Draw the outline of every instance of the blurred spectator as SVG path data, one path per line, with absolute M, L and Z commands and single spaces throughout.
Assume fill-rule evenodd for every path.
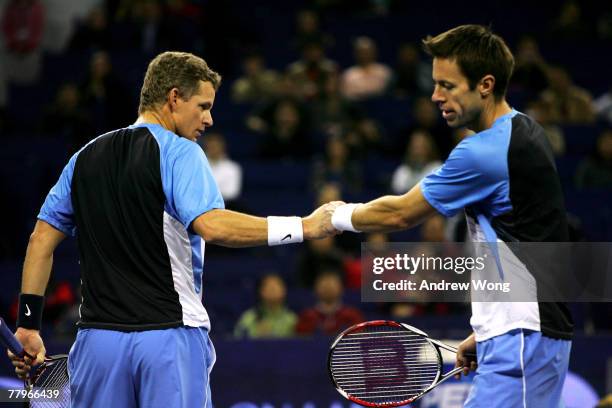
M 44 109 L 42 121 L 42 131 L 48 136 L 55 137 L 59 136 L 65 139 L 69 145 L 69 152 L 74 153 L 90 140 L 96 136 L 89 113 L 82 107 L 81 100 L 81 96 L 78 87 L 73 83 L 66 83 L 60 87 L 52 104 Z
M 612 40 L 612 10 L 608 10 L 599 15 L 597 19 L 596 25 L 598 37 L 602 40 L 608 41 Z
M 296 25 L 294 41 L 293 41 L 296 48 L 301 50 L 306 44 L 315 43 L 321 44 L 325 47 L 330 47 L 333 43 L 333 39 L 329 35 L 322 32 L 320 28 L 320 21 L 319 16 L 315 11 L 306 9 L 298 11 L 296 18 Z
M 347 144 L 341 137 L 335 136 L 331 136 L 327 142 L 325 159 L 320 159 L 315 162 L 313 178 L 315 189 L 326 183 L 331 182 L 338 184 L 344 190 L 355 192 L 360 191 L 362 184 L 362 176 L 361 169 L 357 162 L 349 157 L 349 152 Z
M 363 117 L 358 120 L 354 121 L 351 129 L 345 133 L 344 138 L 349 150 L 349 156 L 356 158 L 366 158 L 376 154 L 380 154 L 387 150 L 388 146 L 381 129 L 375 121 L 365 117 Z
M 349 101 L 341 95 L 339 79 L 338 73 L 327 77 L 322 92 L 319 97 L 312 106 L 313 112 L 312 116 L 315 122 L 315 128 L 319 131 L 327 135 L 342 135 L 344 131 L 352 126 L 354 122 L 363 117 L 363 112 L 353 103 Z
M 607 92 L 602 95 L 595 100 L 593 107 L 598 117 L 606 121 L 610 125 L 612 125 L 612 87 Z
M 17 83 L 29 84 L 38 80 L 42 61 L 41 41 L 45 20 L 45 10 L 41 2 L 37 0 L 10 0 L 6 5 L 2 13 L 1 25 L 5 49 L 4 54 L 0 56 L 3 61 L 6 78 L 10 81 Z
M 301 59 L 289 65 L 287 69 L 287 73 L 296 85 L 301 98 L 309 100 L 317 98 L 323 93 L 327 79 L 331 76 L 336 74 L 338 69 L 337 64 L 333 61 L 325 57 L 324 47 L 321 42 L 313 40 L 304 44 L 302 48 L 302 54 Z
M 297 318 L 296 314 L 287 308 L 285 304 L 286 294 L 286 287 L 284 281 L 279 275 L 273 274 L 268 274 L 263 277 L 260 282 L 257 289 L 258 301 L 256 306 L 244 312 L 241 316 L 235 328 L 234 333 L 235 337 L 242 338 L 283 338 L 290 337 L 294 334 Z
M 132 103 L 131 95 L 118 77 L 114 73 L 108 53 L 104 51 L 98 51 L 92 55 L 90 62 L 90 69 L 89 74 L 81 87 L 84 105 L 88 107 L 93 114 L 95 128 L 97 133 L 101 133 L 113 129 L 127 126 L 134 121 L 136 114 L 136 108 Z
M 436 215 L 430 217 L 421 225 L 420 229 L 421 237 L 421 241 L 426 242 L 434 242 L 441 243 L 447 241 L 445 235 L 446 223 L 446 219 L 440 215 L 436 214 Z
M 392 176 L 391 187 L 392 191 L 397 194 L 404 194 L 421 181 L 421 179 L 434 170 L 442 164 L 438 157 L 432 138 L 426 131 L 417 130 L 413 132 L 406 150 L 404 161 L 395 171 Z
M 112 45 L 112 39 L 108 24 L 107 16 L 103 7 L 94 7 L 90 12 L 84 22 L 79 22 L 70 42 L 69 49 L 81 51 L 84 50 L 109 50 Z
M 345 278 L 346 288 L 351 289 L 361 289 L 362 257 L 361 253 L 357 253 L 350 257 L 345 258 L 344 265 Z M 385 244 L 388 243 L 388 238 L 387 234 L 381 233 L 371 233 L 366 236 L 366 243 L 370 249 L 377 251 L 381 251 L 385 248 Z M 362 246 L 358 243 L 352 247 L 360 247 Z
M 608 393 L 610 394 L 605 395 L 597 404 L 594 408 L 612 408 L 612 393 Z
M 303 122 L 307 124 L 310 122 L 307 117 L 308 112 L 300 98 L 298 86 L 288 74 L 283 74 L 278 81 L 276 95 L 270 100 L 255 106 L 253 111 L 247 115 L 245 122 L 246 127 L 252 131 L 258 133 L 265 133 L 269 131 L 275 118 L 275 113 L 278 105 L 286 101 L 290 101 L 297 107 L 300 118 L 304 118 Z
M 166 11 L 169 15 L 177 18 L 195 21 L 201 17 L 202 11 L 202 6 L 199 2 L 195 2 L 188 0 L 166 0 Z
M 397 60 L 394 72 L 393 84 L 394 94 L 399 97 L 409 97 L 421 95 L 429 95 L 432 91 L 431 65 L 421 60 L 418 47 L 413 43 L 403 43 L 398 50 Z
M 552 121 L 552 110 L 550 104 L 544 100 L 536 100 L 527 105 L 527 113 L 535 119 L 544 129 L 547 137 L 550 143 L 555 156 L 562 156 L 565 152 L 565 140 L 562 128 Z
M 410 136 L 417 130 L 425 131 L 431 135 L 440 158 L 444 160 L 455 146 L 455 142 L 452 136 L 453 130 L 445 124 L 440 122 L 440 113 L 435 104 L 432 103 L 429 97 L 418 97 L 414 102 L 412 108 L 412 123 L 407 127 L 401 130 L 395 135 L 393 143 L 393 151 L 397 152 L 401 152 L 405 151 Z
M 559 124 L 586 124 L 593 123 L 595 118 L 592 97 L 588 91 L 573 84 L 571 79 L 566 70 L 560 67 L 550 66 L 547 71 L 549 87 L 542 94 L 542 99 L 551 106 L 551 111 L 552 121 Z
M 588 22 L 583 18 L 581 5 L 576 0 L 566 0 L 561 6 L 559 13 L 553 21 L 550 32 L 550 36 L 556 40 L 570 40 L 579 41 L 592 38 L 594 31 Z
M 178 46 L 185 50 L 187 44 L 178 42 L 178 31 L 181 26 L 182 20 L 171 21 L 170 17 L 164 14 L 160 0 L 142 0 L 134 3 L 131 25 L 133 32 L 134 47 L 146 53 L 153 54 L 163 51 L 176 48 Z
M 352 100 L 362 100 L 368 98 L 382 95 L 386 91 L 392 76 L 392 70 L 387 66 L 377 62 L 377 48 L 375 43 L 370 37 L 358 37 L 354 43 L 354 55 L 356 64 L 343 72 L 342 77 L 342 90 L 345 97 Z
M 261 151 L 263 157 L 269 159 L 283 159 L 288 160 L 307 157 L 310 155 L 310 140 L 305 119 L 301 114 L 297 104 L 290 100 L 282 100 L 275 105 L 272 121 L 265 133 Z
M 306 309 L 300 314 L 296 328 L 297 334 L 308 335 L 320 334 L 327 335 L 335 335 L 352 325 L 364 321 L 364 316 L 359 310 L 353 307 L 343 305 L 342 301 L 343 289 L 343 284 L 339 272 L 332 270 L 328 270 L 319 274 L 315 282 L 315 294 L 317 299 L 317 303 L 314 307 Z
M 350 236 L 355 234 L 342 234 L 340 235 L 326 238 L 319 240 L 308 241 L 305 245 L 301 247 L 301 252 L 298 260 L 297 267 L 298 274 L 301 285 L 307 287 L 312 287 L 315 279 L 321 271 L 331 269 L 336 270 L 340 270 L 345 260 L 345 255 L 338 244 L 340 240 L 344 240 L 348 238 L 351 242 L 348 245 L 358 246 L 358 240 L 357 242 Z M 335 183 L 325 183 L 318 190 L 314 207 L 318 207 L 328 202 L 341 200 L 341 192 L 339 186 Z
M 521 92 L 527 102 L 537 99 L 542 92 L 548 87 L 548 78 L 546 74 L 546 63 L 540 53 L 539 45 L 534 37 L 528 36 L 523 36 L 518 42 L 515 54 L 515 69 L 511 79 L 510 92 Z
M 588 189 L 608 189 L 612 188 L 612 127 L 602 131 L 597 140 L 596 149 L 595 154 L 591 157 L 583 160 L 579 165 L 576 173 L 575 182 L 577 188 Z
M 309 241 L 302 248 L 301 254 L 298 261 L 298 274 L 301 285 L 305 287 L 313 287 L 315 280 L 319 274 L 326 270 L 341 270 L 345 259 L 343 252 L 336 246 L 336 237 L 328 237 L 322 239 Z
M 215 180 L 227 207 L 232 207 L 231 203 L 238 199 L 241 193 L 242 185 L 242 168 L 238 163 L 230 159 L 227 154 L 225 138 L 222 134 L 215 132 L 204 135 L 203 142 L 203 146 L 207 157 Z
M 277 90 L 279 83 L 279 76 L 275 71 L 266 69 L 263 57 L 259 54 L 252 54 L 245 57 L 242 63 L 243 75 L 235 81 L 232 86 L 232 100 L 237 103 L 253 103 L 262 104 L 269 101 L 277 94 Z

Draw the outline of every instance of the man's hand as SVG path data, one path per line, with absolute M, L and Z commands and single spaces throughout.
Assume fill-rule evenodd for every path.
M 333 201 L 321 206 L 314 211 L 309 216 L 302 218 L 303 232 L 304 239 L 318 239 L 337 234 L 339 233 L 333 226 L 331 222 L 331 218 L 336 208 L 346 203 L 339 201 Z
M 7 353 L 15 369 L 17 376 L 22 379 L 25 379 L 33 366 L 38 365 L 44 362 L 45 355 L 46 351 L 41 337 L 40 336 L 39 331 L 35 330 L 26 329 L 19 327 L 15 333 L 16 338 L 22 345 L 24 349 L 30 356 L 36 357 L 33 359 L 26 355 L 23 359 L 15 355 L 9 351 Z
M 473 333 L 463 341 L 459 344 L 456 358 L 457 358 L 455 367 L 463 367 L 463 375 L 468 375 L 470 371 L 475 371 L 477 367 L 476 354 L 476 342 L 474 333 Z M 461 374 L 456 374 L 455 378 L 459 379 L 461 376 Z

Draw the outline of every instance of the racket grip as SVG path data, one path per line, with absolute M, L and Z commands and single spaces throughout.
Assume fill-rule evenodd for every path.
M 21 357 L 25 356 L 25 352 L 21 344 L 14 335 L 10 329 L 6 324 L 3 318 L 0 317 L 0 338 L 3 345 L 7 348 L 14 354 Z

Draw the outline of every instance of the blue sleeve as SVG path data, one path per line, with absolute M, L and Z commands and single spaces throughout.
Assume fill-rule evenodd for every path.
M 425 198 L 438 212 L 447 217 L 455 215 L 459 210 L 486 199 L 498 191 L 503 183 L 504 164 L 495 162 L 496 158 L 487 157 L 486 149 L 478 150 L 478 144 L 464 141 L 453 150 L 446 161 L 441 167 L 424 178 L 421 182 L 421 189 Z
M 71 185 L 76 159 L 79 153 L 75 153 L 64 168 L 57 183 L 52 187 L 47 196 L 38 216 L 38 219 L 46 222 L 65 234 L 71 236 L 76 235 L 76 227 L 74 223 L 73 208 L 71 198 Z
M 224 202 L 207 160 L 202 150 L 197 144 L 190 142 L 185 142 L 176 150 L 176 154 L 165 170 L 171 193 L 168 198 L 171 209 L 171 214 L 175 217 L 187 228 L 200 215 L 213 209 L 224 208 Z

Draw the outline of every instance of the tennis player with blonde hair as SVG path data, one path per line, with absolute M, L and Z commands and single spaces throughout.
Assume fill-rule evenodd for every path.
M 80 254 L 82 300 L 78 334 L 69 356 L 71 403 L 72 408 L 115 407 L 212 407 L 208 378 L 215 360 L 215 352 L 208 336 L 210 321 L 202 302 L 204 244 L 209 243 L 233 247 L 286 244 L 324 237 L 336 233 L 329 220 L 337 203 L 326 204 L 307 217 L 257 217 L 226 210 L 205 154 L 195 141 L 213 124 L 212 109 L 221 78 L 202 59 L 189 53 L 165 52 L 154 58 L 148 66 L 140 96 L 139 116 L 135 124 L 99 136 L 85 146 L 71 158 L 45 200 L 29 242 L 24 266 L 16 336 L 29 354 L 41 362 L 46 351 L 39 333 L 45 292 L 51 269 L 54 250 L 65 237 L 76 235 Z M 18 376 L 25 376 L 33 363 L 29 358 L 22 360 L 11 354 Z

